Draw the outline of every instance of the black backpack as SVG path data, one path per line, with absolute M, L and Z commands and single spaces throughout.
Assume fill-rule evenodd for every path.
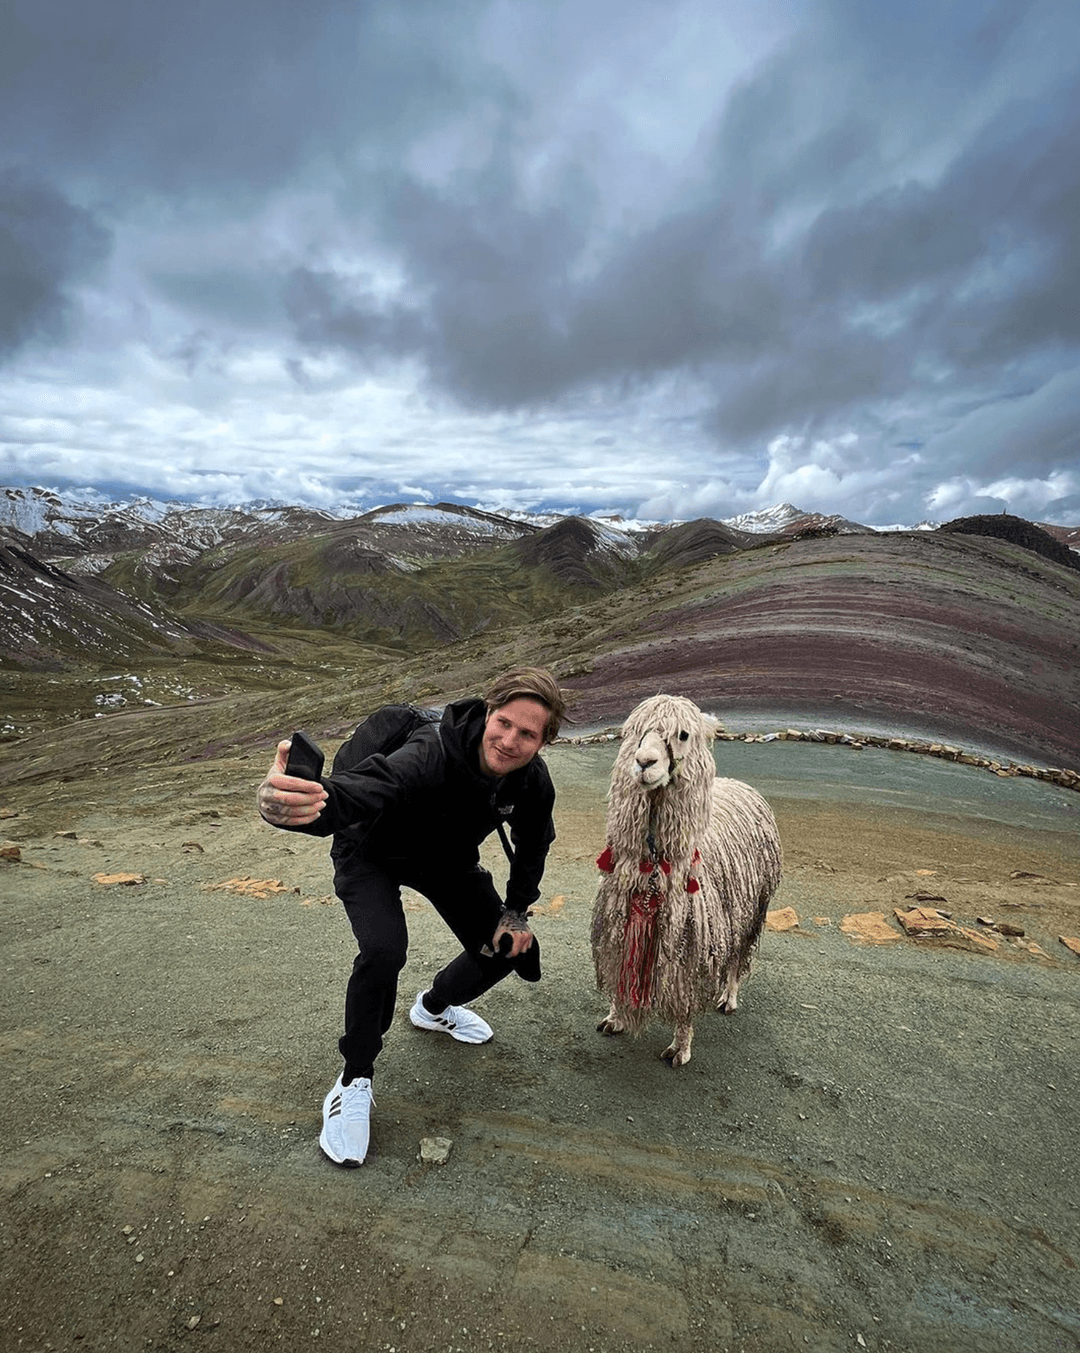
M 376 754 L 388 755 L 402 747 L 416 730 L 426 725 L 438 726 L 441 716 L 438 711 L 417 707 L 410 704 L 388 704 L 374 711 L 360 723 L 351 736 L 338 750 L 334 758 L 332 768 L 334 772 L 352 770 L 369 757 Z
M 439 711 L 407 704 L 388 704 L 374 711 L 361 722 L 347 741 L 342 744 L 335 755 L 332 766 L 333 772 L 353 770 L 369 757 L 376 754 L 387 756 L 404 745 L 416 731 L 426 726 L 434 728 L 437 737 L 442 715 Z M 512 864 L 514 855 L 501 821 L 496 828 L 505 854 Z

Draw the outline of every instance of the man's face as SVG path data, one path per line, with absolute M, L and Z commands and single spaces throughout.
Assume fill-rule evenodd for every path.
M 502 777 L 527 764 L 543 746 L 548 710 L 542 703 L 529 697 L 516 697 L 503 706 L 490 712 L 487 718 L 479 750 L 481 772 L 487 776 Z

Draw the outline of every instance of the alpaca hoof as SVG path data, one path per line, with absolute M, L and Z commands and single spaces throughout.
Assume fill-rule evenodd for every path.
M 673 1069 L 689 1062 L 691 1054 L 689 1049 L 682 1049 L 673 1044 L 663 1051 L 659 1056 Z
M 620 1034 L 624 1031 L 622 1025 L 608 1016 L 596 1026 L 598 1032 L 610 1037 Z

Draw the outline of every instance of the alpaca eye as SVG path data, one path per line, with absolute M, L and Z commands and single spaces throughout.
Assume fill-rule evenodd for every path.
M 689 737 L 688 731 L 682 730 L 679 734 L 679 740 L 683 742 L 687 741 Z

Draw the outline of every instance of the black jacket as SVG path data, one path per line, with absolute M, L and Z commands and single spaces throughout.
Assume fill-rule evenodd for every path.
M 338 878 L 374 863 L 402 876 L 475 868 L 479 862 L 479 845 L 502 821 L 508 824 L 514 848 L 505 905 L 521 913 L 538 898 L 548 850 L 555 837 L 552 815 L 555 792 L 545 763 L 538 757 L 506 777 L 490 778 L 480 772 L 479 749 L 486 718 L 484 701 L 470 697 L 447 705 L 439 725 L 421 725 L 402 747 L 388 755 L 374 754 L 349 771 L 339 771 L 321 780 L 330 795 L 319 819 L 302 830 L 314 835 L 335 835 L 331 853 Z

